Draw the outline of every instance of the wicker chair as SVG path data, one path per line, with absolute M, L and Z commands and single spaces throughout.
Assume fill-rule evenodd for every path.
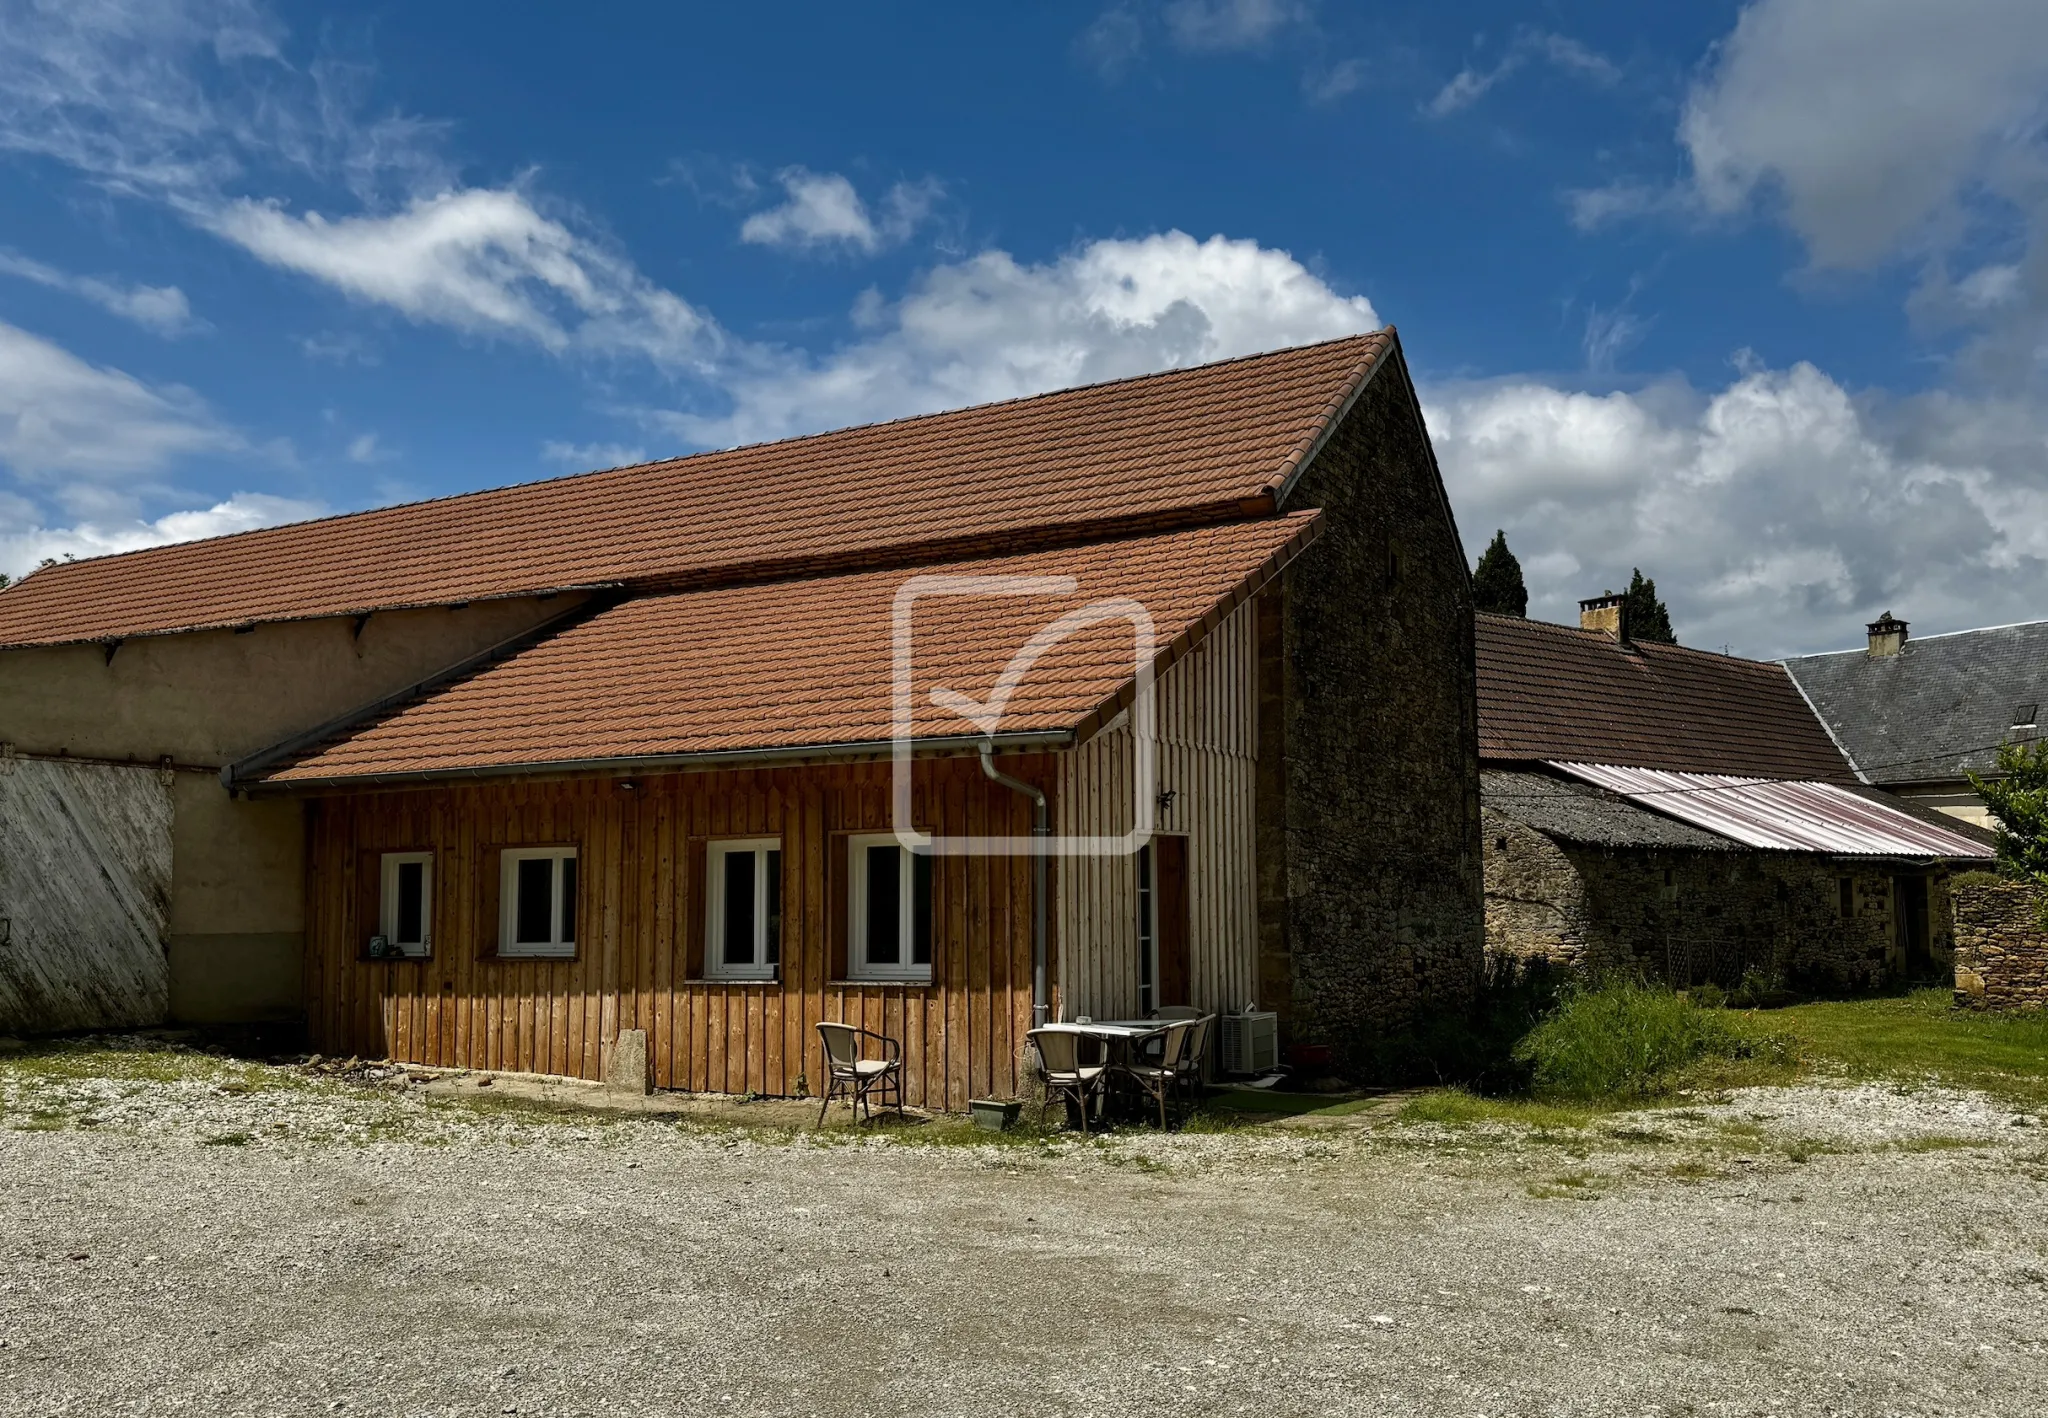
M 1054 1096 L 1072 1099 L 1079 1108 L 1082 1131 L 1087 1134 L 1090 1103 L 1100 1098 L 1109 1071 L 1103 1063 L 1082 1064 L 1081 1059 L 1082 1036 L 1070 1031 L 1057 1029 L 1035 1029 L 1026 1035 L 1037 1051 L 1040 1075 L 1045 1088 L 1045 1100 L 1041 1108 L 1041 1124 Z
M 1158 1060 L 1134 1060 L 1120 1067 L 1120 1074 L 1157 1102 L 1161 1129 L 1168 1127 L 1167 1100 L 1180 1086 L 1182 1061 L 1189 1036 L 1198 1021 L 1174 1021 L 1164 1030 Z
M 1218 1016 L 1214 1014 L 1206 1014 L 1194 1020 L 1189 1030 L 1178 1067 L 1180 1085 L 1185 1089 L 1191 1102 L 1198 1102 L 1202 1096 L 1209 1041 Z
M 818 1126 L 822 1127 L 831 1102 L 837 1096 L 846 1096 L 857 1115 L 864 1111 L 867 1120 L 872 1121 L 873 1096 L 879 1093 L 884 1107 L 893 1105 L 900 1119 L 903 1115 L 901 1044 L 886 1036 L 841 1023 L 820 1022 L 816 1025 L 823 1045 L 828 1083 L 822 1099 Z M 864 1057 L 863 1041 L 872 1040 L 880 1046 L 881 1058 Z

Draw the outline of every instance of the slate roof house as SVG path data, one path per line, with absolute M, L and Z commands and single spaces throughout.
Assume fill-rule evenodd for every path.
M 1821 989 L 1861 988 L 1892 978 L 1934 974 L 1954 949 L 1946 883 L 1950 863 L 1989 855 L 1982 839 L 1936 816 L 1860 784 L 1781 666 L 1629 639 L 1620 597 L 1584 601 L 1580 628 L 1481 614 L 1476 627 L 1488 948 L 1494 955 L 1591 967 L 1635 969 L 1681 986 L 1708 981 L 1731 986 L 1753 971 Z
M 1983 828 L 1991 825 L 1989 814 L 1967 781 L 1966 771 L 1995 778 L 1998 745 L 2035 739 L 2048 698 L 2048 620 L 1909 639 L 1909 625 L 1888 613 L 1868 626 L 1868 648 L 1786 659 L 1785 667 L 1862 781 Z
M 814 1022 L 842 1018 L 904 1041 L 910 1101 L 943 1108 L 1017 1090 L 1024 1032 L 1042 1015 L 1130 1016 L 1167 1004 L 1276 1010 L 1289 1037 L 1353 1055 L 1424 1010 L 1467 998 L 1480 970 L 1482 917 L 1469 578 L 1399 343 L 1386 332 L 1000 404 L 45 568 L 0 595 L 0 861 L 37 843 L 47 870 L 0 877 L 18 948 L 0 954 L 0 1028 L 304 1014 L 315 1048 L 440 1064 L 601 1077 L 622 1030 L 645 1030 L 653 1083 L 670 1088 L 781 1094 L 819 1085 Z M 1039 815 L 1057 836 L 1122 839 L 1108 855 L 1031 856 Z M 1156 722 L 1156 772 L 1141 771 L 1147 703 Z M 955 850 L 967 836 L 1006 839 L 984 855 Z

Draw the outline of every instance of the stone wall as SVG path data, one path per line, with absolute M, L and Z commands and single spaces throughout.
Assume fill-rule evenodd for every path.
M 2044 925 L 2042 897 L 2032 888 L 2018 883 L 1988 882 L 1963 885 L 1953 891 L 1955 922 L 1955 995 L 1958 1005 L 1985 1010 L 2036 1009 L 2048 1004 L 2048 925 Z
M 1731 987 L 1752 969 L 1818 992 L 1869 989 L 1897 977 L 1904 965 L 1892 917 L 1891 876 L 1815 857 L 1757 852 L 1593 847 L 1562 843 L 1493 811 L 1484 815 L 1487 948 L 1490 953 L 1596 970 L 1630 969 L 1681 986 L 1709 981 Z M 1946 960 L 1953 948 L 1945 880 L 1935 872 L 1929 886 L 1930 945 L 1937 962 Z M 1843 915 L 1841 882 L 1851 881 L 1851 912 Z
M 1476 701 L 1470 574 L 1403 362 L 1393 350 L 1284 501 L 1287 509 L 1323 508 L 1323 535 L 1289 569 L 1264 613 L 1259 805 L 1262 999 L 1283 1008 L 1289 1039 L 1332 1046 L 1340 1068 L 1363 1073 L 1429 1012 L 1460 1009 L 1475 990 L 1483 961 Z

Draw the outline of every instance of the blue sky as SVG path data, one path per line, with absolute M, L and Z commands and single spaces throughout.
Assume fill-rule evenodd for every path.
M 1471 554 L 1503 526 L 1527 567 L 1536 614 L 1560 619 L 1639 565 L 1661 583 L 1684 641 L 1761 655 L 1845 646 L 1885 608 L 1929 631 L 2048 615 L 2048 422 L 2040 398 L 2048 220 L 2048 7 L 2018 1 L 1376 6 L 1293 0 L 1155 0 L 1042 6 L 274 6 L 247 0 L 0 0 L 0 571 L 182 537 L 926 410 L 1399 324 Z

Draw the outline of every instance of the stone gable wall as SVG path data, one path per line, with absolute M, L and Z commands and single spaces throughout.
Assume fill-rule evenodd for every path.
M 1268 612 L 1261 713 L 1278 708 L 1282 723 L 1262 722 L 1260 795 L 1262 997 L 1282 1008 L 1291 1040 L 1332 1046 L 1339 1068 L 1368 1069 L 1427 1015 L 1463 1008 L 1476 989 L 1483 963 L 1484 916 L 1479 829 L 1476 687 L 1469 566 L 1440 483 L 1404 364 L 1392 353 L 1285 501 L 1286 509 L 1323 508 L 1326 530 L 1287 571 Z
M 2000 1011 L 2048 1007 L 2048 928 L 2042 921 L 2042 896 L 2023 883 L 1971 883 L 1954 889 L 1955 931 L 1955 997 L 1959 1006 Z

